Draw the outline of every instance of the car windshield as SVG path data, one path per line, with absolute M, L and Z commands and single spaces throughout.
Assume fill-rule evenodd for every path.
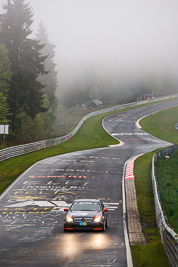
M 73 204 L 71 208 L 71 211 L 98 211 L 100 210 L 100 206 L 99 203 L 95 202 L 97 203 L 93 202 L 77 202 Z

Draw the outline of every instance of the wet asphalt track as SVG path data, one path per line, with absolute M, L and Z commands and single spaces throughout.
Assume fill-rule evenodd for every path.
M 1 196 L 0 203 L 0 266 L 19 266 L 118 266 L 127 266 L 126 249 L 123 226 L 122 183 L 122 179 L 123 167 L 126 160 L 138 154 L 143 153 L 162 147 L 170 145 L 169 143 L 159 140 L 139 129 L 135 126 L 135 122 L 141 117 L 159 110 L 178 105 L 178 99 L 169 101 L 115 114 L 108 117 L 103 121 L 104 128 L 114 137 L 123 141 L 126 145 L 77 152 L 54 157 L 40 161 L 29 169 L 17 179 L 15 183 Z M 75 232 L 63 233 L 63 226 L 64 210 L 75 198 L 101 198 L 109 210 L 108 228 L 105 233 L 95 232 Z

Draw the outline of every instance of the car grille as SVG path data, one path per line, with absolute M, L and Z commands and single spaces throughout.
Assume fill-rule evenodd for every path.
M 73 221 L 77 222 L 75 223 L 84 222 L 88 223 L 93 222 L 93 217 L 89 217 L 85 218 L 81 217 L 77 217 L 73 219 L 75 220 Z

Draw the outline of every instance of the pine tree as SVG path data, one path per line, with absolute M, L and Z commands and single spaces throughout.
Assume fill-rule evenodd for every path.
M 0 124 L 4 124 L 8 122 L 7 117 L 8 114 L 9 116 L 9 109 L 7 101 L 8 87 L 9 86 L 8 82 L 10 81 L 11 77 L 10 63 L 9 60 L 8 56 L 8 52 L 5 46 L 4 45 L 0 45 Z
M 47 57 L 44 63 L 45 65 L 45 70 L 48 72 L 44 75 L 40 75 L 38 79 L 39 82 L 43 84 L 44 88 L 43 91 L 47 97 L 46 101 L 48 101 L 50 106 L 49 110 L 45 113 L 41 115 L 44 121 L 44 127 L 46 134 L 47 138 L 50 138 L 52 133 L 53 133 L 53 128 L 55 120 L 55 116 L 54 113 L 57 107 L 58 101 L 56 95 L 56 91 L 58 86 L 57 71 L 55 70 L 56 64 L 54 63 L 55 53 L 54 49 L 55 47 L 56 46 L 51 43 L 50 43 L 48 38 L 47 31 L 42 22 L 41 22 L 39 26 L 38 32 L 36 36 L 42 46 L 43 44 L 44 46 L 41 51 L 43 56 L 47 56 Z
M 33 119 L 37 113 L 47 111 L 43 107 L 43 85 L 37 80 L 38 76 L 46 73 L 44 66 L 45 57 L 41 56 L 41 49 L 44 47 L 36 40 L 30 38 L 32 32 L 31 27 L 33 20 L 33 16 L 31 7 L 25 3 L 25 0 L 7 0 L 7 3 L 3 7 L 5 12 L 0 15 L 0 43 L 5 44 L 9 52 L 9 56 L 11 64 L 11 68 L 13 75 L 10 84 L 8 96 L 8 101 L 12 115 L 12 131 L 15 133 L 19 131 L 22 120 L 21 115 L 24 112 Z
M 48 38 L 47 31 L 42 22 L 41 22 L 39 26 L 39 28 L 38 32 L 36 36 L 40 43 L 41 45 L 45 44 L 41 52 L 42 52 L 42 55 L 45 56 L 47 55 L 47 57 L 44 63 L 45 65 L 45 69 L 48 73 L 39 77 L 39 81 L 44 85 L 44 92 L 47 96 L 50 103 L 51 109 L 55 110 L 57 102 L 56 96 L 55 96 L 58 85 L 57 72 L 55 69 L 56 65 L 54 62 L 55 53 L 54 49 L 55 47 L 56 46 L 51 43 L 50 43 Z

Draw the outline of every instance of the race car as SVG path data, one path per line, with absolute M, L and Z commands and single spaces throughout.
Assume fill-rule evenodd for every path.
M 65 213 L 66 211 L 67 213 L 64 220 L 64 231 L 77 230 L 96 230 L 105 231 L 105 229 L 108 225 L 107 226 L 108 213 L 108 209 L 104 208 L 104 205 L 101 200 L 97 199 L 76 199 L 71 205 L 69 209 L 64 209 Z

